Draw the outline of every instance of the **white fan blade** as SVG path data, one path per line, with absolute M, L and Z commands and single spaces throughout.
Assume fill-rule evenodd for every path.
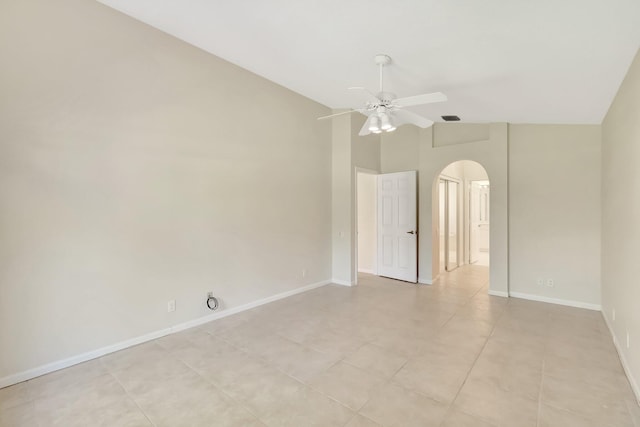
M 405 107 L 433 103 L 447 101 L 448 98 L 444 94 L 440 92 L 425 94 L 407 97 L 397 99 L 393 101 L 393 104 L 401 107 Z
M 331 118 L 342 115 L 346 114 L 350 114 L 356 112 L 361 112 L 363 111 L 358 109 L 354 109 L 348 111 L 337 113 L 325 116 L 319 117 L 318 116 L 318 120 L 321 120 Z
M 427 128 L 433 125 L 434 122 L 417 114 L 410 111 L 404 110 L 394 110 L 391 114 L 393 121 L 396 126 L 399 126 L 403 124 L 413 124 L 419 127 L 423 128 Z

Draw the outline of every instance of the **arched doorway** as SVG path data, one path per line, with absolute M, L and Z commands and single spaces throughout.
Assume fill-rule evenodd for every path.
M 432 220 L 435 233 L 432 251 L 434 258 L 433 266 L 436 280 L 441 282 L 456 281 L 451 278 L 458 278 L 457 282 L 461 281 L 460 277 L 474 276 L 485 277 L 488 287 L 488 280 L 490 256 L 490 241 L 489 237 L 490 221 L 490 181 L 485 168 L 477 162 L 468 160 L 459 160 L 451 163 L 441 170 L 434 180 L 434 207 Z

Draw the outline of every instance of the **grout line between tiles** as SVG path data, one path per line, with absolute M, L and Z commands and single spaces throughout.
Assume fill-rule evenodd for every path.
M 491 330 L 484 343 L 481 349 L 478 353 L 474 361 L 466 375 L 464 380 L 461 385 L 458 389 L 455 396 L 451 401 L 448 406 L 448 410 L 452 408 L 454 403 L 458 397 L 462 389 L 468 380 L 469 376 L 487 345 L 494 331 L 497 324 L 504 314 L 504 310 L 496 320 L 493 324 Z
M 134 397 L 130 395 L 126 388 L 124 386 L 114 374 L 108 370 L 109 375 L 118 383 L 129 399 L 133 402 L 143 415 L 149 422 L 152 426 L 157 427 L 157 425 L 151 420 L 147 414 L 140 406 L 137 401 Z

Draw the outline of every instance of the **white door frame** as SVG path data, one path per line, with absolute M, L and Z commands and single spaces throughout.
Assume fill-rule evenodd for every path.
M 359 167 L 354 167 L 355 181 L 355 188 L 354 192 L 355 196 L 354 210 L 354 224 L 353 231 L 355 263 L 355 276 L 353 284 L 357 286 L 358 280 L 358 195 L 357 184 L 358 174 L 361 173 L 373 175 L 379 175 L 380 172 L 370 169 Z M 376 231 L 377 229 L 377 209 L 374 209 L 374 216 L 376 224 Z M 377 237 L 374 241 L 374 249 L 377 254 Z M 377 273 L 377 259 L 376 261 L 376 275 Z M 377 185 L 376 187 L 376 197 L 377 195 Z

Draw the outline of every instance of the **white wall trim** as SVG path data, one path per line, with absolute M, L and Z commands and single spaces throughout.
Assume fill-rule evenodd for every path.
M 493 290 L 490 289 L 488 292 L 488 295 L 502 297 L 508 298 L 509 297 L 509 293 L 505 291 L 501 291 Z M 513 295 L 512 293 L 511 295 Z
M 433 285 L 433 280 L 424 278 L 418 277 L 418 283 L 420 284 Z
M 602 314 L 609 331 L 612 337 L 613 342 L 618 354 L 620 360 L 627 378 L 634 393 L 638 404 L 640 405 L 640 388 L 637 382 L 633 376 L 621 347 L 617 338 L 614 332 L 614 330 L 609 319 L 604 311 L 602 311 Z
M 171 333 L 171 328 L 166 328 L 111 345 L 53 362 L 11 375 L 0 378 L 0 388 L 5 387 L 31 379 L 55 371 L 88 361 L 102 356 L 111 353 L 130 347 L 165 336 Z
M 331 283 L 343 286 L 354 286 L 355 284 L 355 283 L 343 280 L 337 279 L 333 279 L 329 282 Z
M 81 363 L 121 350 L 177 332 L 198 326 L 216 319 L 221 318 L 244 311 L 278 300 L 282 299 L 330 284 L 333 281 L 325 280 L 271 296 L 239 306 L 228 309 L 208 315 L 167 328 L 159 330 L 137 337 L 67 358 L 36 367 L 28 370 L 13 374 L 0 378 L 0 388 L 6 387 L 21 382 L 55 371 L 62 369 Z
M 511 292 L 509 295 L 512 297 L 536 301 L 562 305 L 579 308 L 583 308 L 597 311 L 601 311 L 601 305 L 577 301 L 566 300 L 562 299 L 553 298 L 542 296 L 523 293 L 515 292 Z
M 369 269 L 363 268 L 359 268 L 358 271 L 359 272 L 370 274 L 376 275 L 377 274 L 376 271 Z

